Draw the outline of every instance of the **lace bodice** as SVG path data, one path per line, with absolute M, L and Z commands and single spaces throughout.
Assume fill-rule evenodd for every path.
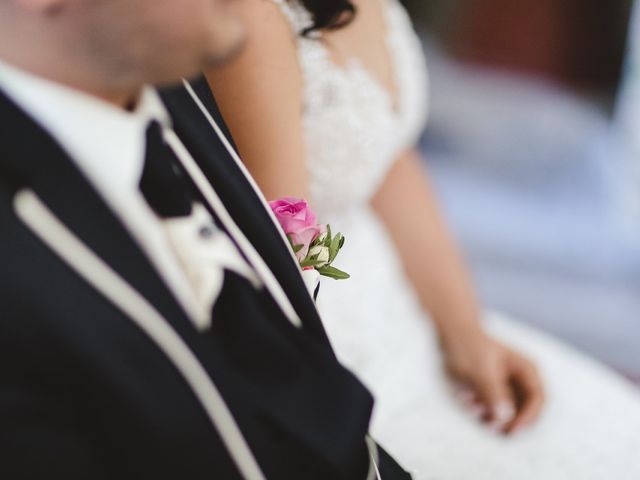
M 311 200 L 320 217 L 332 222 L 344 214 L 368 202 L 379 187 L 398 154 L 416 142 L 424 126 L 427 113 L 427 86 L 426 69 L 420 42 L 412 27 L 409 17 L 397 0 L 384 0 L 387 28 L 387 44 L 393 63 L 395 84 L 398 97 L 396 106 L 389 91 L 355 57 L 344 67 L 333 62 L 326 47 L 317 35 L 303 36 L 298 34 L 311 24 L 311 14 L 296 0 L 273 0 L 284 12 L 297 36 L 299 60 L 304 78 L 304 127 L 307 152 L 306 161 L 310 176 L 310 188 Z

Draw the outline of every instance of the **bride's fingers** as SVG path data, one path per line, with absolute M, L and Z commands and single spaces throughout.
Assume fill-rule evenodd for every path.
M 511 389 L 509 388 L 507 372 L 502 371 L 502 369 L 495 369 L 494 371 L 488 372 L 480 377 L 476 385 L 477 392 L 486 407 L 486 413 L 482 419 L 494 430 L 503 430 L 506 424 L 512 420 L 515 414 L 515 404 Z
M 492 422 L 497 430 L 504 431 L 505 427 L 512 421 L 516 415 L 516 409 L 514 405 L 513 401 L 500 403 L 494 409 L 493 418 Z
M 456 399 L 474 418 L 479 419 L 484 418 L 487 414 L 487 409 L 474 390 L 473 387 L 467 384 L 460 384 L 455 388 L 454 395 Z
M 506 433 L 514 433 L 530 425 L 537 419 L 541 412 L 544 402 L 544 395 L 542 383 L 535 368 L 527 362 L 523 362 L 514 369 L 512 373 L 512 385 L 516 397 L 518 409 L 517 414 L 513 420 L 506 426 Z
M 471 390 L 463 402 L 465 406 L 470 412 L 473 416 L 479 419 L 483 418 L 487 415 L 488 411 L 487 407 L 477 395 Z

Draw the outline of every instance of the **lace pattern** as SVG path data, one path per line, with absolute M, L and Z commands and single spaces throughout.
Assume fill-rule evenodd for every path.
M 322 217 L 335 222 L 369 201 L 378 189 L 399 153 L 414 145 L 425 124 L 427 113 L 427 89 L 426 68 L 420 42 L 413 30 L 409 17 L 397 0 L 384 0 L 388 32 L 386 42 L 393 62 L 394 76 L 398 94 L 398 105 L 394 105 L 393 95 L 355 58 L 344 66 L 335 64 L 321 38 L 297 36 L 299 61 L 304 77 L 304 126 L 307 151 L 306 161 L 310 176 L 311 201 Z M 311 16 L 299 1 L 273 0 L 281 9 L 289 21 L 295 33 L 310 25 Z

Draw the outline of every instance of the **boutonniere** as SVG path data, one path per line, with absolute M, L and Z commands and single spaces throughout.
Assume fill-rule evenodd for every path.
M 330 225 L 322 225 L 317 223 L 316 215 L 305 200 L 296 198 L 287 197 L 268 203 L 284 231 L 298 260 L 302 270 L 316 269 L 320 275 L 339 280 L 350 278 L 348 274 L 332 266 L 333 262 L 344 244 L 345 238 L 341 233 L 332 234 Z

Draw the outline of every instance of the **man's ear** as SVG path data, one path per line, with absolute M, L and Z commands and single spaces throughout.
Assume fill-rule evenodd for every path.
M 68 0 L 16 0 L 18 4 L 24 8 L 34 12 L 46 13 L 46 14 L 58 12 Z

